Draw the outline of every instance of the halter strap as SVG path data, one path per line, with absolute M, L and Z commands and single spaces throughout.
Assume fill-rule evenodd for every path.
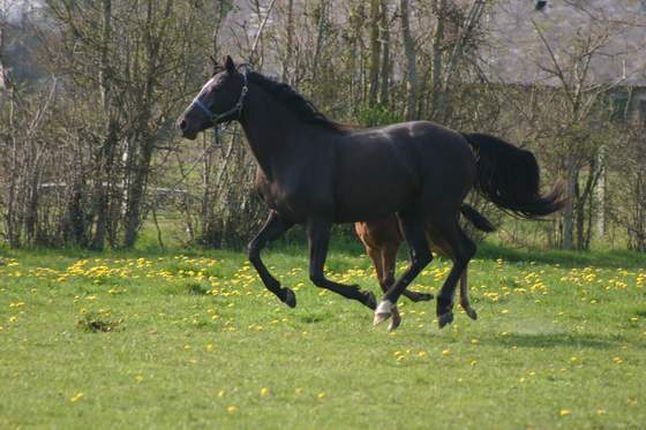
M 248 91 L 247 78 L 246 71 L 242 73 L 243 81 L 240 95 L 234 106 L 230 109 L 221 113 L 215 113 L 197 97 L 193 100 L 192 104 L 198 107 L 209 119 L 215 126 L 224 118 L 234 113 L 238 114 L 236 119 L 240 119 L 242 112 L 245 97 Z
M 193 102 L 193 104 L 202 110 L 208 117 L 212 117 L 213 115 L 209 108 L 200 100 L 197 97 Z

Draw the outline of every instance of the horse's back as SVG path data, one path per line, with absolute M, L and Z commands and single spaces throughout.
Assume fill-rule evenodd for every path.
M 426 121 L 417 121 L 354 131 L 340 138 L 337 144 L 335 163 L 335 198 L 338 221 L 353 221 L 369 215 L 373 217 L 394 213 L 418 203 L 425 204 L 431 199 L 437 204 L 445 203 L 449 207 L 457 207 L 473 183 L 475 176 L 475 160 L 468 144 L 461 134 L 445 127 Z M 364 210 L 369 207 L 373 209 L 370 214 Z M 374 207 L 380 209 L 374 214 Z

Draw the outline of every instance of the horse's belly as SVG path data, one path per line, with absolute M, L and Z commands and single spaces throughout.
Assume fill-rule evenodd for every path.
M 416 193 L 414 184 L 408 182 L 403 178 L 395 178 L 388 181 L 377 180 L 365 181 L 357 179 L 346 182 L 343 186 L 338 188 L 335 201 L 335 222 L 351 222 L 378 219 L 392 214 L 412 205 Z
M 381 141 L 367 144 L 348 145 L 337 159 L 335 182 L 335 213 L 337 222 L 351 222 L 361 220 L 369 220 L 387 216 L 411 205 L 420 188 L 420 180 L 416 162 L 413 151 L 400 148 L 394 145 L 386 144 Z

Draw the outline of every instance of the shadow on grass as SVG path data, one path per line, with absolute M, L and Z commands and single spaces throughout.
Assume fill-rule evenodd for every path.
M 558 264 L 563 267 L 578 267 L 589 266 L 615 268 L 643 268 L 646 264 L 646 255 L 628 250 L 611 250 L 582 252 L 559 250 L 534 250 L 530 249 L 505 247 L 490 243 L 480 243 L 478 246 L 477 258 L 488 259 L 493 259 L 502 258 L 507 261 L 512 262 L 524 262 L 533 261 L 537 263 L 550 264 Z
M 500 258 L 508 262 L 535 262 L 541 264 L 558 264 L 562 267 L 567 268 L 590 266 L 608 268 L 619 268 L 634 269 L 646 266 L 646 255 L 628 250 L 601 250 L 582 252 L 553 249 L 547 250 L 520 248 L 499 245 L 488 242 L 480 242 L 478 246 L 477 259 L 494 260 Z M 350 235 L 335 235 L 331 241 L 330 248 L 330 258 L 334 260 L 334 256 L 356 257 L 366 252 L 357 239 Z M 304 256 L 307 249 L 307 245 L 294 238 L 290 240 L 281 240 L 269 247 L 270 252 L 278 252 L 293 256 Z M 407 246 L 402 243 L 398 260 L 403 261 L 407 260 Z
M 514 346 L 521 348 L 557 348 L 564 347 L 587 348 L 598 349 L 602 350 L 619 348 L 625 341 L 624 337 L 617 336 L 612 338 L 604 337 L 588 334 L 574 335 L 565 333 L 561 334 L 530 334 L 512 333 L 505 336 L 497 336 L 486 340 L 488 343 L 511 347 Z

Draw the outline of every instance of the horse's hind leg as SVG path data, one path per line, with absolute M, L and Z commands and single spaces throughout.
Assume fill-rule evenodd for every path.
M 368 237 L 359 236 L 367 249 L 372 248 L 374 255 L 370 255 L 377 271 L 381 288 L 384 293 L 395 283 L 395 274 L 398 251 L 402 240 L 398 234 L 382 234 L 377 229 L 384 228 L 384 224 L 369 224 L 371 228 L 363 231 Z M 432 300 L 433 295 L 429 293 L 423 293 L 406 289 L 402 294 L 413 302 L 426 301 Z M 387 226 L 398 233 L 399 226 L 396 218 L 392 217 L 393 225 Z M 378 244 L 372 247 L 367 243 Z
M 253 265 L 267 289 L 273 293 L 283 302 L 292 308 L 296 306 L 296 300 L 295 295 L 291 289 L 287 288 L 281 288 L 279 281 L 274 278 L 269 272 L 260 257 L 260 251 L 265 247 L 267 243 L 276 239 L 286 232 L 293 224 L 283 219 L 277 212 L 272 210 L 269 215 L 265 223 L 261 229 L 248 245 L 248 258 Z
M 374 257 L 379 259 L 381 268 L 380 285 L 383 293 L 385 294 L 395 281 L 394 277 L 396 266 L 396 259 L 400 241 L 396 241 L 390 242 L 380 248 L 380 252 Z M 389 331 L 395 330 L 401 323 L 401 318 L 397 306 L 392 306 L 392 319 L 388 328 Z M 374 266 L 378 266 L 376 262 Z
M 456 287 L 458 280 L 465 272 L 469 261 L 475 253 L 475 244 L 466 235 L 460 227 L 456 219 L 452 218 L 450 223 L 442 226 L 438 225 L 434 225 L 432 229 L 442 235 L 442 239 L 450 248 L 454 263 L 450 272 L 441 289 L 440 293 L 437 298 L 437 309 L 438 323 L 441 328 L 453 321 L 453 314 L 452 310 Z M 464 279 L 466 289 L 466 276 Z
M 319 219 L 313 219 L 308 221 L 307 226 L 307 231 L 310 249 L 310 269 L 309 271 L 310 279 L 316 286 L 330 290 L 339 294 L 347 298 L 356 300 L 360 302 L 371 309 L 375 309 L 376 305 L 376 300 L 374 294 L 369 291 L 361 291 L 358 285 L 345 285 L 328 280 L 325 276 L 324 271 L 324 265 L 328 250 L 331 225 L 330 221 Z
M 468 269 L 466 266 L 459 279 L 460 285 L 460 304 L 467 314 L 471 319 L 476 320 L 477 318 L 477 314 L 475 310 L 471 307 L 470 302 L 468 288 L 467 275 Z M 452 251 L 445 242 L 442 242 L 437 239 L 433 241 L 434 235 L 431 233 L 429 240 L 433 243 L 437 242 L 441 253 L 450 258 L 455 264 L 455 257 L 452 252 Z
M 391 316 L 393 307 L 396 305 L 397 301 L 406 288 L 414 279 L 424 267 L 432 261 L 432 255 L 426 238 L 424 217 L 417 213 L 409 214 L 400 213 L 400 218 L 402 229 L 406 240 L 410 248 L 410 264 L 404 273 L 384 295 L 382 300 L 376 310 L 373 323 L 377 325 Z
M 468 288 L 467 275 L 468 269 L 465 267 L 464 271 L 463 271 L 459 281 L 460 283 L 460 304 L 470 318 L 477 321 L 477 314 L 475 310 L 471 306 L 469 296 Z

